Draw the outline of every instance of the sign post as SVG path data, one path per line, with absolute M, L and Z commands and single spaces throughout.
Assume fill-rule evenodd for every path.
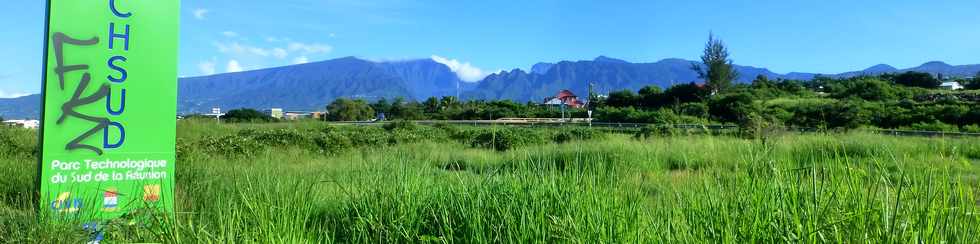
M 47 5 L 47 19 L 42 80 L 41 151 L 38 179 L 41 215 L 53 218 L 92 221 L 113 219 L 137 211 L 150 211 L 172 216 L 174 209 L 174 190 L 178 30 L 179 26 L 179 0 L 48 0 Z

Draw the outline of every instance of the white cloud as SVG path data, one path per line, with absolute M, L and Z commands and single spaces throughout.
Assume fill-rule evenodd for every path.
M 266 49 L 248 45 L 244 45 L 237 42 L 227 43 L 217 43 L 215 44 L 218 48 L 220 52 L 228 54 L 241 55 L 248 54 L 260 56 L 264 57 L 269 56 L 271 51 Z
M 199 20 L 204 20 L 206 17 L 207 13 L 211 12 L 209 11 L 211 10 L 200 8 L 196 9 L 193 12 L 194 17 Z
M 223 36 L 231 38 L 237 37 L 240 35 L 236 32 L 230 31 L 225 31 L 221 33 Z
M 312 59 L 324 58 L 327 54 L 333 51 L 333 47 L 327 44 L 314 42 L 309 43 L 296 41 L 283 37 L 265 37 L 264 41 L 254 42 L 249 42 L 247 36 L 237 35 L 236 38 L 225 40 L 218 40 L 212 43 L 218 52 L 222 54 L 219 58 L 226 60 L 234 61 L 234 65 L 229 62 L 227 72 L 232 72 L 244 70 L 261 68 L 285 65 L 307 63 Z M 216 57 L 210 61 L 222 66 L 222 62 L 216 62 Z M 198 68 L 203 72 L 206 70 L 202 63 Z M 241 63 L 247 63 L 248 67 L 242 67 Z M 234 35 L 222 33 L 230 37 Z
M 306 54 L 313 54 L 328 53 L 332 51 L 333 47 L 329 45 L 316 43 L 309 44 L 298 42 L 291 42 L 288 47 L 289 51 L 298 51 L 302 52 Z
M 293 60 L 293 64 L 304 64 L 309 62 L 309 59 L 305 56 L 302 56 L 298 57 Z
M 270 37 L 269 37 L 265 37 L 267 38 L 265 40 L 268 42 L 288 42 L 292 40 L 289 38 Z
M 279 59 L 283 59 L 287 57 L 289 54 L 285 49 L 281 48 L 273 48 L 271 52 L 273 56 Z
M 28 93 L 18 92 L 7 92 L 3 90 L 0 90 L 0 98 L 14 98 L 26 96 L 31 94 Z
M 239 72 L 243 71 L 243 69 L 237 60 L 235 60 L 233 59 L 229 61 L 226 68 L 226 72 L 231 73 L 235 72 Z
M 216 64 L 214 60 L 211 60 L 207 61 L 203 61 L 198 64 L 198 67 L 201 73 L 205 75 L 212 75 L 216 73 Z
M 483 71 L 479 68 L 473 66 L 467 62 L 461 62 L 457 60 L 438 56 L 433 54 L 430 58 L 434 61 L 446 65 L 451 70 L 456 73 L 459 78 L 464 81 L 471 82 L 476 82 L 481 80 L 490 74 Z
M 327 44 L 313 43 L 310 44 L 298 42 L 292 42 L 285 47 L 263 48 L 235 42 L 228 43 L 216 42 L 215 45 L 218 48 L 219 52 L 231 55 L 251 55 L 263 57 L 272 56 L 276 58 L 283 59 L 294 54 L 304 56 L 310 55 L 325 54 L 332 51 L 333 47 Z

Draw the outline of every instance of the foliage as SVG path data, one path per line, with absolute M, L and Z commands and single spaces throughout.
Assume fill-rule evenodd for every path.
M 418 129 L 418 125 L 415 122 L 403 120 L 397 120 L 392 122 L 385 124 L 381 127 L 385 129 L 385 130 L 390 131 L 398 129 L 405 130 L 414 130 Z
M 555 143 L 566 143 L 576 141 L 585 141 L 599 139 L 604 138 L 605 134 L 596 130 L 588 128 L 564 128 L 557 131 L 552 137 Z
M 234 123 L 251 122 L 272 122 L 276 121 L 276 119 L 267 114 L 261 112 L 253 109 L 244 108 L 240 109 L 234 109 L 227 112 L 227 113 L 220 117 L 222 121 Z
M 353 100 L 345 98 L 339 98 L 326 107 L 328 112 L 327 119 L 334 121 L 363 121 L 372 119 L 376 115 L 374 110 L 364 99 L 355 99 Z
M 723 91 L 731 86 L 733 81 L 737 79 L 739 74 L 734 68 L 733 61 L 729 58 L 729 54 L 727 48 L 721 40 L 714 37 L 713 34 L 709 34 L 709 38 L 701 58 L 702 64 L 692 64 L 692 69 L 699 74 L 699 78 L 704 79 L 710 89 L 714 92 L 719 92 Z
M 975 124 L 971 125 L 967 125 L 963 126 L 961 130 L 962 132 L 971 133 L 980 133 L 980 124 Z
M 979 73 L 971 80 L 967 81 L 964 85 L 964 89 L 971 90 L 980 90 L 980 73 Z
M 635 106 L 639 103 L 640 99 L 633 91 L 629 90 L 621 90 L 623 91 L 618 91 L 610 93 L 605 101 L 606 105 L 614 107 L 628 107 Z
M 680 114 L 700 118 L 706 118 L 710 116 L 709 109 L 708 105 L 704 103 L 686 103 L 679 106 L 678 109 Z
M 724 122 L 740 122 L 745 120 L 750 113 L 757 113 L 759 109 L 754 102 L 752 94 L 744 93 L 734 93 L 715 98 L 710 101 L 708 105 L 710 113 L 714 118 Z
M 800 104 L 786 109 L 793 115 L 786 122 L 787 125 L 806 128 L 829 129 L 854 129 L 868 122 L 868 116 L 861 108 L 852 103 L 833 101 L 835 102 Z
M 518 128 L 502 128 L 498 129 L 487 129 L 479 131 L 475 136 L 471 142 L 472 147 L 491 149 L 499 151 L 505 151 L 524 146 L 543 144 L 545 141 L 544 137 L 536 131 L 528 129 Z
M 934 121 L 930 122 L 921 122 L 910 125 L 910 129 L 920 131 L 928 131 L 949 132 L 958 132 L 958 128 L 954 125 L 947 124 L 939 121 Z
M 860 99 L 870 101 L 881 101 L 894 100 L 898 98 L 897 89 L 886 82 L 876 78 L 866 77 L 859 78 L 837 81 L 827 85 L 827 89 L 829 89 L 832 97 L 839 99 Z
M 894 82 L 897 84 L 906 86 L 910 87 L 933 88 L 939 87 L 942 82 L 928 73 L 910 71 L 898 75 L 894 77 Z

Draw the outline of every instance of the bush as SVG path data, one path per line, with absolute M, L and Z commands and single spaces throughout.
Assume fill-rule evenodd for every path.
M 328 127 L 321 132 L 328 133 L 335 132 L 348 138 L 354 147 L 377 147 L 387 145 L 389 136 L 383 128 L 372 126 L 347 126 L 341 130 L 336 127 Z
M 519 147 L 533 145 L 543 144 L 546 140 L 539 133 L 533 130 L 520 128 L 507 128 L 505 129 L 484 129 L 477 133 L 471 143 L 472 148 L 473 147 L 492 149 L 499 151 L 505 151 Z
M 418 126 L 415 122 L 402 120 L 398 120 L 383 125 L 382 128 L 383 128 L 388 131 L 392 131 L 397 129 L 410 130 L 417 130 Z
M 556 143 L 565 143 L 573 141 L 591 140 L 604 137 L 605 134 L 591 129 L 585 128 L 575 128 L 571 129 L 562 129 L 555 133 L 552 140 Z
M 970 125 L 962 126 L 964 127 L 960 130 L 963 132 L 970 133 L 980 133 L 980 124 L 972 124 L 974 125 Z
M 956 132 L 959 130 L 956 126 L 948 124 L 938 121 L 931 122 L 921 122 L 913 124 L 911 127 L 912 130 L 925 131 L 950 132 Z
M 257 152 L 265 149 L 265 145 L 258 142 L 251 137 L 238 135 L 230 135 L 222 137 L 205 136 L 202 140 L 198 142 L 200 150 L 210 155 L 221 155 L 229 157 L 242 158 L 249 158 L 254 157 Z
M 708 106 L 711 116 L 723 122 L 738 122 L 746 119 L 749 114 L 757 112 L 759 109 L 754 104 L 752 94 L 741 92 L 739 93 L 729 94 L 710 101 Z
M 642 128 L 638 132 L 634 133 L 633 138 L 636 139 L 646 139 L 656 137 L 660 137 L 673 136 L 681 134 L 680 130 L 673 125 L 649 125 Z
M 35 132 L 30 130 L 19 128 L 10 128 L 0 125 L 0 156 L 6 156 L 12 158 L 29 159 L 33 159 L 39 156 L 37 141 L 37 136 Z
M 936 88 L 940 86 L 941 82 L 940 80 L 932 76 L 932 74 L 920 72 L 909 71 L 898 75 L 893 79 L 896 84 L 912 87 L 930 88 Z
M 354 148 L 355 146 L 351 139 L 344 135 L 338 132 L 334 131 L 324 131 L 324 132 L 317 134 L 312 140 L 315 146 L 320 149 L 321 153 L 335 154 Z
M 221 120 L 227 122 L 235 123 L 242 122 L 271 122 L 276 121 L 276 119 L 266 114 L 253 109 L 242 108 L 244 109 L 235 109 L 227 112 L 225 115 L 221 116 Z
M 744 120 L 739 125 L 740 131 L 742 136 L 748 138 L 762 140 L 764 144 L 768 143 L 770 138 L 785 130 L 776 118 L 770 115 L 752 113 Z
M 679 108 L 679 112 L 684 115 L 700 118 L 706 118 L 710 115 L 708 106 L 704 103 L 688 103 L 682 104 Z
M 829 86 L 831 97 L 840 99 L 853 98 L 857 98 L 870 101 L 878 101 L 893 100 L 899 97 L 897 89 L 890 84 L 875 78 L 862 77 L 852 79 L 837 81 Z
M 311 145 L 312 141 L 308 133 L 304 133 L 294 129 L 284 129 L 262 130 L 247 129 L 239 132 L 238 135 L 251 138 L 257 142 L 269 146 L 301 146 L 305 147 Z
M 788 108 L 793 116 L 784 122 L 788 125 L 808 128 L 831 129 L 855 129 L 868 122 L 869 115 L 862 108 L 856 104 L 847 102 L 833 102 L 831 103 L 820 103 L 800 104 L 796 106 Z

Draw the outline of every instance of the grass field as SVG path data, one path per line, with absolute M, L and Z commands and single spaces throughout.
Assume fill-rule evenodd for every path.
M 394 128 L 333 126 L 315 123 L 242 124 L 234 125 L 184 120 L 178 124 L 177 217 L 133 225 L 123 220 L 108 225 L 105 238 L 112 242 L 256 242 L 261 243 L 356 242 L 469 242 L 682 243 L 860 242 L 865 243 L 969 243 L 980 239 L 980 141 L 974 138 L 895 137 L 865 133 L 829 134 L 784 134 L 762 141 L 727 136 L 693 135 L 634 139 L 630 134 L 588 133 L 581 130 L 407 126 Z M 0 135 L 0 243 L 75 243 L 85 241 L 86 233 L 75 223 L 38 222 L 31 200 L 36 170 L 35 137 L 32 131 L 3 129 Z

